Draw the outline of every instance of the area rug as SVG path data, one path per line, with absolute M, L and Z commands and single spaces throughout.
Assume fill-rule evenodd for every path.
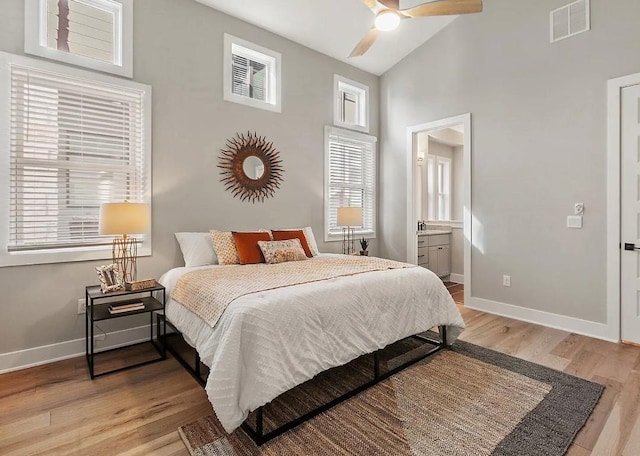
M 404 370 L 381 383 L 259 447 L 241 429 L 227 435 L 213 414 L 179 428 L 179 433 L 192 456 L 281 455 L 426 455 L 430 456 L 535 455 L 563 455 L 594 409 L 604 389 L 601 385 L 468 343 L 458 341 L 451 347 Z M 340 379 L 355 377 L 370 370 L 362 358 L 350 367 L 351 372 L 342 372 L 335 378 L 321 376 L 282 396 L 265 408 L 265 427 L 274 427 L 279 423 L 266 421 L 269 415 L 278 415 L 273 420 L 294 418 L 300 411 L 300 404 L 308 405 L 331 388 L 336 395 L 341 393 Z M 419 349 L 416 342 L 403 342 L 396 344 L 396 356 L 385 360 L 387 366 Z

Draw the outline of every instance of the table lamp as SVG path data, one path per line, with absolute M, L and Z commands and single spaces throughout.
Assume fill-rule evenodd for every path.
M 113 262 L 119 265 L 125 283 L 130 283 L 135 281 L 137 277 L 137 246 L 138 240 L 130 235 L 147 233 L 150 225 L 150 208 L 148 204 L 142 203 L 133 203 L 125 201 L 120 203 L 108 203 L 102 204 L 100 209 L 99 230 L 99 235 L 110 235 L 121 236 L 113 238 L 112 251 Z
M 362 207 L 339 207 L 337 210 L 337 226 L 343 228 L 343 254 L 350 254 L 355 251 L 354 238 L 354 231 L 353 227 L 361 227 L 363 222 Z

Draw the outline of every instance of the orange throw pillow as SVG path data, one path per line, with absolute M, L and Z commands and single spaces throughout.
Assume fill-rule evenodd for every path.
M 303 230 L 272 230 L 273 240 L 278 241 L 294 239 L 299 239 L 303 249 L 307 257 L 309 258 L 313 257 L 305 235 Z
M 254 264 L 261 263 L 265 261 L 262 253 L 258 245 L 258 241 L 270 241 L 272 240 L 268 231 L 262 232 L 232 232 L 232 234 L 238 253 L 240 264 Z

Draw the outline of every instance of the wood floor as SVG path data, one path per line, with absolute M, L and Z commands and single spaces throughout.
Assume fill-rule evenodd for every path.
M 177 433 L 177 427 L 212 412 L 205 391 L 172 359 L 93 380 L 89 379 L 84 358 L 77 358 L 0 376 L 0 455 L 188 455 Z M 539 326 L 466 309 L 462 304 L 463 292 L 461 285 L 447 284 L 468 326 L 461 338 L 467 341 L 567 372 L 606 385 L 606 390 L 596 409 L 568 452 L 570 456 L 596 455 L 609 456 L 619 455 L 640 456 L 640 348 L 618 345 Z M 125 357 L 121 354 L 105 361 L 117 366 Z M 144 355 L 131 348 L 125 355 L 135 357 Z

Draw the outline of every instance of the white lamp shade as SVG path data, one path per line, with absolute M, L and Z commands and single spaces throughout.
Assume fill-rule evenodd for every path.
M 142 203 L 137 203 L 123 202 L 121 203 L 106 203 L 101 205 L 99 225 L 99 234 L 104 235 L 145 234 L 149 229 L 150 223 L 150 208 L 148 204 Z
M 362 208 L 360 207 L 341 207 L 337 209 L 337 226 L 344 227 L 353 227 L 362 226 L 363 221 Z

